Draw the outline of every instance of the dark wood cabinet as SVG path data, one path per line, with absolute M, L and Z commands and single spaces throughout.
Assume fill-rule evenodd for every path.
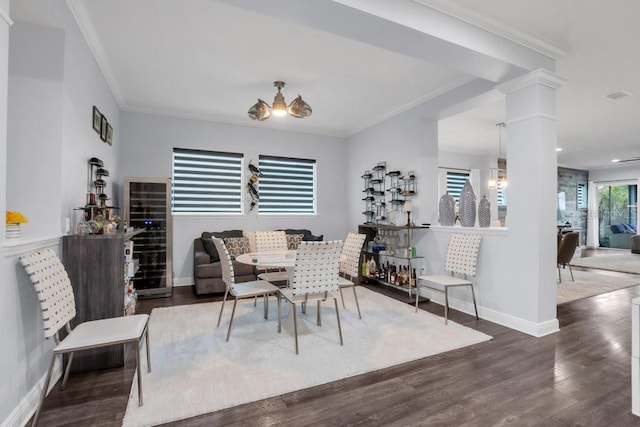
M 95 235 L 74 235 L 64 236 L 62 240 L 62 261 L 67 271 L 75 294 L 76 316 L 71 323 L 73 328 L 82 322 L 120 316 L 124 316 L 126 287 L 125 270 L 125 242 L 139 232 Z M 90 370 L 123 366 L 125 358 L 124 344 L 98 349 L 75 353 L 71 372 L 80 372 Z

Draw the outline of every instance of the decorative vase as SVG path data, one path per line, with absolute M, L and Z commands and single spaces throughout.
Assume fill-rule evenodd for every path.
M 445 226 L 453 226 L 455 222 L 455 201 L 453 197 L 447 192 L 441 196 L 439 203 L 439 219 L 440 225 Z
M 478 204 L 478 222 L 480 227 L 489 227 L 491 223 L 491 219 L 490 204 L 489 200 L 483 194 L 482 198 Z
M 474 191 L 468 179 L 466 181 L 460 193 L 460 206 L 459 213 L 461 225 L 464 227 L 471 227 L 475 226 L 476 216 L 476 199 Z
M 7 239 L 18 238 L 20 237 L 20 224 L 18 223 L 9 223 L 11 224 L 6 224 L 6 237 Z

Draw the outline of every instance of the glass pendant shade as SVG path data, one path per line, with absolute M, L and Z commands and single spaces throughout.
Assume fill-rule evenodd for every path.
M 272 110 L 273 115 L 280 117 L 285 116 L 287 113 L 287 107 L 285 102 L 284 97 L 280 92 L 280 90 L 277 91 L 279 92 L 275 95 Z
M 268 119 L 271 115 L 271 109 L 265 101 L 258 99 L 258 102 L 251 107 L 248 111 L 248 114 L 251 119 L 261 121 Z
M 312 110 L 310 106 L 302 99 L 301 95 L 298 95 L 290 104 L 287 110 L 288 114 L 293 117 L 300 118 L 306 118 L 312 114 Z

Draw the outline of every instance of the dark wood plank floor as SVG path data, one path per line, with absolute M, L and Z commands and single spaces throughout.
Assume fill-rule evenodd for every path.
M 432 426 L 640 426 L 640 418 L 631 415 L 631 381 L 630 377 L 631 331 L 630 300 L 640 295 L 640 285 L 557 306 L 561 332 L 538 339 L 453 310 L 450 319 L 494 336 L 491 341 L 363 375 L 169 424 L 176 426 L 266 426 L 271 425 Z M 124 368 L 72 375 L 66 391 L 61 392 L 59 383 L 45 402 L 41 422 L 44 426 L 119 426 L 124 415 L 134 369 L 131 357 Z M 197 298 L 191 288 L 175 288 L 172 298 L 141 300 L 138 311 L 149 313 L 154 307 L 209 302 L 220 298 Z M 443 316 L 442 306 L 426 302 L 421 308 Z

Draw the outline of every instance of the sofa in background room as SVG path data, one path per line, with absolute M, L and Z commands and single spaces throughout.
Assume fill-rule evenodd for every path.
M 228 230 L 219 232 L 203 232 L 201 236 L 194 239 L 193 261 L 194 269 L 193 273 L 195 289 L 197 295 L 201 295 L 215 293 L 224 293 L 226 286 L 223 281 L 219 255 L 211 239 L 212 236 L 223 239 L 229 238 L 233 239 L 246 237 L 247 232 L 242 230 Z M 257 280 L 257 272 L 254 266 L 241 263 L 233 260 L 233 264 L 236 283 Z M 302 241 L 323 240 L 323 235 L 317 236 L 313 235 L 310 230 L 302 229 L 284 229 L 286 235 L 302 235 Z

